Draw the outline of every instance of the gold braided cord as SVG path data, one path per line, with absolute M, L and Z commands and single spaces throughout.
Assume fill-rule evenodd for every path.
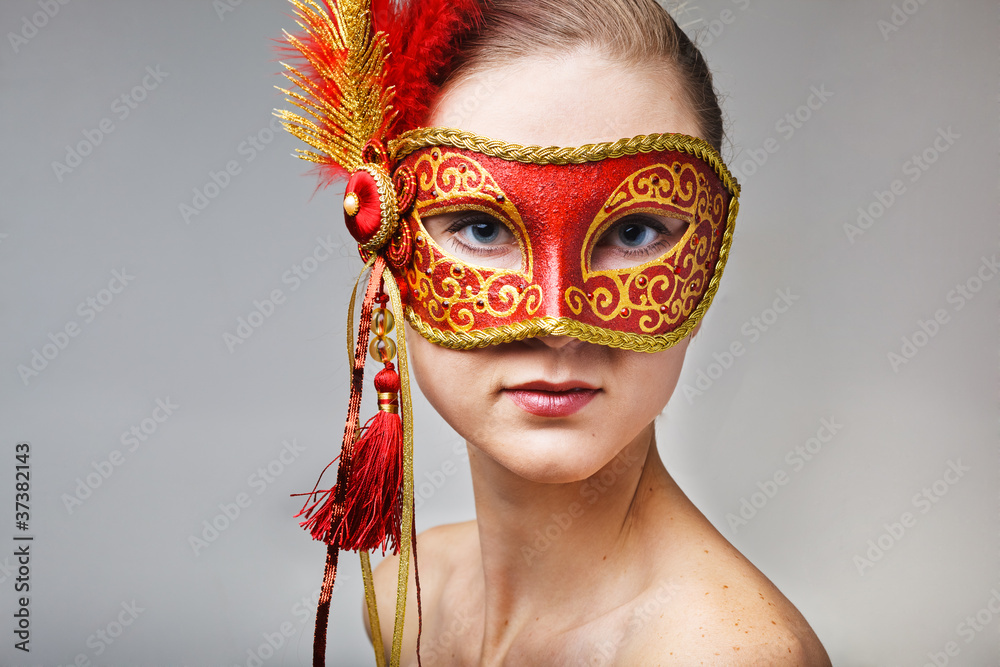
M 465 332 L 447 331 L 434 329 L 408 307 L 405 312 L 408 321 L 419 334 L 431 342 L 451 349 L 464 350 L 517 341 L 540 336 L 570 336 L 586 342 L 623 349 L 642 352 L 657 352 L 668 348 L 679 342 L 695 327 L 709 307 L 719 286 L 724 268 L 728 258 L 738 210 L 738 200 L 734 197 L 731 201 L 725 231 L 720 248 L 716 269 L 701 300 L 689 316 L 675 329 L 667 333 L 654 335 L 611 330 L 579 322 L 568 318 L 542 317 L 504 325 Z
M 354 284 L 349 302 L 346 333 L 348 361 L 347 367 L 353 369 L 355 361 L 354 358 L 354 321 L 353 321 L 358 287 L 362 277 L 371 268 L 377 256 L 373 254 L 368 260 L 360 272 Z
M 371 632 L 377 667 L 385 667 L 385 657 L 374 589 L 369 552 L 361 550 L 359 552 L 367 607 Z
M 403 486 L 401 531 L 396 609 L 390 667 L 399 667 L 403 637 L 413 531 L 413 435 L 412 408 L 404 326 L 400 326 L 396 328 L 397 334 L 398 361 L 400 384 L 399 402 L 402 409 L 403 441 Z M 403 312 L 401 296 L 394 276 L 387 265 L 383 274 L 384 285 L 389 295 L 393 310 L 397 314 Z
M 323 164 L 336 163 L 350 172 L 362 163 L 362 151 L 365 144 L 380 133 L 391 118 L 392 88 L 383 86 L 385 63 L 385 39 L 382 33 L 372 34 L 368 0 L 339 0 L 331 5 L 332 11 L 330 15 L 314 0 L 289 0 L 297 9 L 298 24 L 307 37 L 304 41 L 285 31 L 286 39 L 309 63 L 320 80 L 316 80 L 292 65 L 282 63 L 286 77 L 302 93 L 277 88 L 287 96 L 286 101 L 304 111 L 311 119 L 286 110 L 275 110 L 274 115 L 281 119 L 286 130 L 316 150 L 297 149 L 298 156 L 309 161 Z M 330 53 L 344 55 L 331 62 Z
M 400 545 L 400 566 L 392 650 L 389 663 L 390 667 L 399 667 L 400 663 L 407 592 L 413 518 L 413 443 L 412 412 L 404 327 L 397 327 L 399 377 L 401 383 L 399 401 L 402 409 L 403 437 L 403 497 Z M 360 551 L 360 555 L 363 581 L 377 667 L 385 667 L 386 663 L 369 556 L 368 552 Z M 377 256 L 373 254 L 362 269 L 352 291 L 348 312 L 347 333 L 347 347 L 349 355 L 349 366 L 353 367 L 353 319 L 357 289 L 362 277 L 372 266 Z M 388 266 L 383 273 L 383 282 L 389 295 L 395 313 L 403 312 L 400 292 Z M 378 280 L 374 275 L 369 280 Z
M 736 198 L 740 193 L 739 185 L 716 150 L 704 140 L 686 135 L 666 133 L 645 135 L 605 143 L 587 144 L 577 147 L 556 147 L 526 146 L 495 140 L 473 133 L 451 128 L 418 128 L 405 132 L 389 144 L 389 150 L 394 159 L 400 159 L 419 149 L 432 146 L 447 146 L 464 149 L 503 159 L 534 164 L 577 164 L 649 152 L 670 150 L 684 152 L 702 160 L 711 166 L 727 189 Z

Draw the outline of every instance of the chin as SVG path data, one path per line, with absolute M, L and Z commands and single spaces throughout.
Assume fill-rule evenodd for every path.
M 517 431 L 502 440 L 467 438 L 477 450 L 511 473 L 531 482 L 549 484 L 565 484 L 583 481 L 597 474 L 628 445 L 629 441 L 617 441 L 608 433 L 594 432 L 592 428 L 582 432 L 572 429 L 549 428 Z

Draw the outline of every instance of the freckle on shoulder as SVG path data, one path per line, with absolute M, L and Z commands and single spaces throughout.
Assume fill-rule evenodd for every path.
M 664 623 L 673 624 L 671 634 L 682 643 L 692 656 L 712 655 L 712 650 L 727 654 L 739 665 L 830 665 L 829 658 L 809 624 L 794 605 L 756 568 L 744 558 L 732 559 L 726 548 L 713 549 L 710 557 L 696 557 L 686 562 L 692 566 L 682 586 L 685 590 L 679 602 L 684 611 L 680 616 L 669 614 Z M 699 555 L 706 550 L 698 549 Z

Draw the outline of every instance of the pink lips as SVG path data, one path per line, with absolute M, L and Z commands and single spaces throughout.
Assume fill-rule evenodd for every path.
M 557 384 L 540 381 L 523 384 L 502 390 L 518 407 L 536 416 L 555 418 L 569 416 L 581 410 L 601 391 L 584 383 L 570 382 Z

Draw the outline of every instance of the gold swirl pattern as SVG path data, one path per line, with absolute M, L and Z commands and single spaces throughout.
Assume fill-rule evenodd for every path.
M 533 263 L 527 231 L 519 213 L 487 170 L 469 156 L 435 147 L 420 154 L 411 165 L 417 179 L 417 198 L 411 220 L 417 228 L 412 261 L 406 271 L 406 280 L 423 316 L 454 331 L 468 331 L 484 318 L 498 320 L 527 318 L 536 314 L 542 302 L 542 287 L 532 283 Z M 521 249 L 522 267 L 517 271 L 474 266 L 456 259 L 443 250 L 426 231 L 420 221 L 420 217 L 468 209 L 481 210 L 504 222 L 515 236 Z
M 465 350 L 518 341 L 533 337 L 552 335 L 571 336 L 587 342 L 626 350 L 650 353 L 662 351 L 678 343 L 688 335 L 702 318 L 710 305 L 718 289 L 724 267 L 727 262 L 739 206 L 736 198 L 730 202 L 715 271 L 709 281 L 703 297 L 688 318 L 680 322 L 676 328 L 661 334 L 642 334 L 599 327 L 567 318 L 540 317 L 469 331 L 451 331 L 437 328 L 427 323 L 412 306 L 407 306 L 404 312 L 408 321 L 419 334 L 432 343 L 455 350 Z
M 400 159 L 422 148 L 430 146 L 448 146 L 465 149 L 479 154 L 497 157 L 507 160 L 536 164 L 576 164 L 651 152 L 676 151 L 688 154 L 704 162 L 714 171 L 725 187 L 737 199 L 740 195 L 740 187 L 715 148 L 700 138 L 674 133 L 666 133 L 643 135 L 617 141 L 583 145 L 578 147 L 526 146 L 506 142 L 458 129 L 438 127 L 421 127 L 405 132 L 389 143 L 387 148 L 393 159 Z
M 647 334 L 658 333 L 688 317 L 696 306 L 712 273 L 719 245 L 711 241 L 720 240 L 725 203 L 724 192 L 711 184 L 693 163 L 674 161 L 671 165 L 661 164 L 645 167 L 633 173 L 609 196 L 585 237 L 580 261 L 584 287 L 571 286 L 565 291 L 564 298 L 572 313 L 587 320 L 585 310 L 605 322 L 626 319 L 633 323 L 632 329 Z M 646 263 L 626 269 L 593 271 L 589 262 L 596 243 L 611 226 L 626 214 L 645 212 L 689 220 L 689 226 L 683 238 L 663 255 Z
M 738 186 L 716 154 L 700 140 L 680 135 L 653 135 L 574 149 L 521 147 L 448 130 L 444 145 L 415 144 L 439 137 L 431 131 L 395 145 L 396 156 L 413 169 L 417 180 L 417 200 L 407 223 L 414 234 L 414 251 L 405 276 L 411 292 L 406 318 L 426 339 L 448 348 L 465 349 L 547 335 L 569 335 L 585 341 L 625 349 L 650 352 L 664 349 L 683 339 L 700 320 L 716 292 L 729 251 L 738 207 Z M 516 238 L 523 256 L 521 270 L 478 267 L 450 255 L 426 232 L 420 217 L 467 210 L 483 211 L 504 223 Z M 627 215 L 645 213 L 689 221 L 680 240 L 660 256 L 637 266 L 595 270 L 591 265 L 592 252 L 602 236 Z M 485 149 L 480 154 L 466 143 Z

